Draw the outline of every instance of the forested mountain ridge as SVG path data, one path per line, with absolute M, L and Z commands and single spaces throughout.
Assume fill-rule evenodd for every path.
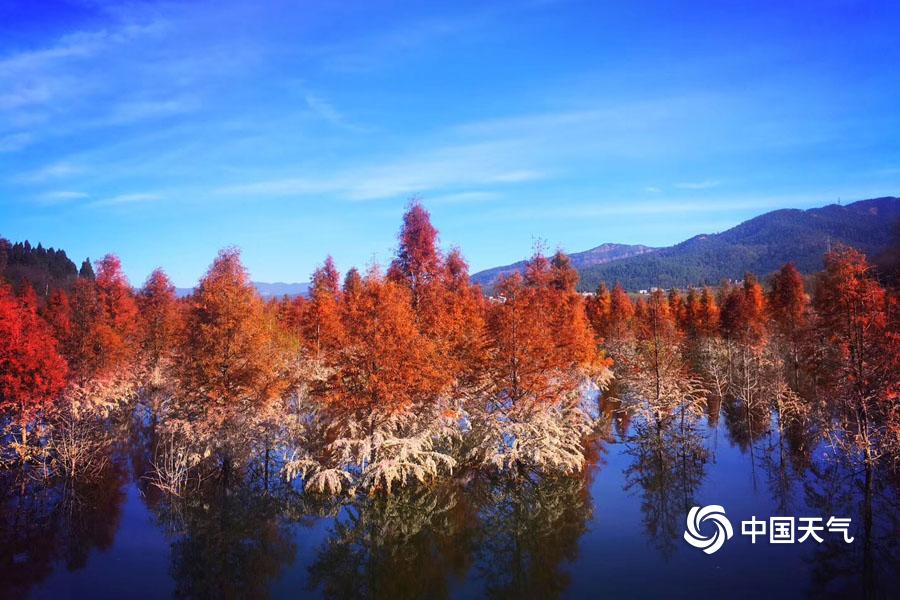
M 628 289 L 715 284 L 725 278 L 740 279 L 747 270 L 763 276 L 775 271 L 786 262 L 793 262 L 801 272 L 812 273 L 822 269 L 822 255 L 835 243 L 847 244 L 872 257 L 884 252 L 892 242 L 892 226 L 900 216 L 900 199 L 892 196 L 854 202 L 844 206 L 835 204 L 813 209 L 781 209 L 758 216 L 721 233 L 696 236 L 674 246 L 660 249 L 653 253 L 580 269 L 582 290 L 593 290 L 600 281 L 612 282 L 619 281 Z
M 640 245 L 633 245 L 610 243 L 605 243 L 586 251 L 574 253 L 569 256 L 574 267 L 579 270 L 595 265 L 605 264 L 617 260 L 637 256 L 655 251 L 656 248 Z M 471 276 L 472 282 L 488 287 L 494 283 L 500 276 L 523 271 L 527 262 L 523 260 L 512 264 L 493 268 L 481 271 Z
M 721 233 L 697 235 L 674 246 L 654 249 L 649 247 L 606 244 L 597 248 L 612 247 L 625 251 L 636 250 L 630 254 L 596 262 L 577 260 L 595 251 L 572 254 L 573 263 L 581 277 L 579 287 L 580 291 L 593 291 L 602 280 L 611 285 L 618 280 L 628 290 L 648 289 L 652 287 L 682 287 L 718 284 L 723 279 L 740 279 L 748 270 L 763 276 L 773 272 L 787 262 L 793 262 L 801 272 L 812 273 L 822 269 L 822 257 L 831 245 L 842 243 L 858 249 L 874 259 L 888 250 L 892 243 L 894 225 L 900 217 L 900 198 L 882 197 L 841 205 L 834 204 L 814 209 L 780 209 L 755 217 Z M 510 265 L 487 270 L 474 274 L 472 280 L 488 288 L 498 275 L 520 269 L 524 261 Z

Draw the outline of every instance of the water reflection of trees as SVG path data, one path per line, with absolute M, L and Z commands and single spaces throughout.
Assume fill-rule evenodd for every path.
M 578 541 L 585 530 L 594 510 L 587 481 L 584 477 L 559 477 L 555 478 L 513 480 L 505 479 L 492 482 L 485 490 L 485 501 L 480 512 L 479 544 L 477 552 L 479 577 L 484 582 L 486 595 L 495 598 L 553 598 L 561 596 L 570 583 L 570 576 L 564 569 L 565 563 L 575 561 L 578 553 Z
M 633 459 L 626 471 L 626 489 L 639 491 L 645 529 L 655 545 L 664 555 L 671 555 L 682 536 L 685 515 L 694 503 L 694 495 L 703 480 L 708 456 L 703 435 L 696 425 L 696 417 L 684 415 L 688 421 L 673 421 L 663 424 L 650 421 L 644 418 L 636 419 L 626 452 Z
M 176 584 L 175 595 L 180 597 L 225 598 L 266 597 L 271 584 L 294 559 L 296 550 L 289 524 L 284 518 L 286 491 L 276 494 L 265 493 L 248 478 L 233 478 L 227 485 L 213 480 L 195 492 L 186 496 L 163 495 L 150 507 L 171 542 L 171 572 Z
M 120 464 L 109 462 L 106 467 L 91 476 L 74 479 L 21 469 L 6 471 L 0 477 L 0 575 L 4 596 L 25 597 L 30 588 L 49 576 L 58 562 L 70 570 L 84 568 L 92 549 L 106 550 L 112 545 L 119 523 L 124 496 L 122 489 L 126 475 Z
M 441 486 L 412 488 L 393 495 L 379 494 L 361 497 L 343 507 L 333 524 L 329 537 L 319 550 L 315 561 L 309 570 L 309 589 L 320 589 L 328 598 L 366 598 L 375 597 L 400 598 L 449 597 L 451 579 L 462 577 L 469 568 L 476 523 L 471 499 L 459 485 L 449 482 Z
M 812 579 L 811 594 L 816 597 L 836 597 L 859 596 L 870 598 L 888 598 L 900 587 L 900 543 L 897 536 L 900 531 L 900 506 L 898 502 L 900 484 L 895 473 L 864 466 L 861 470 L 851 461 L 839 460 L 812 465 L 804 484 L 804 493 L 807 504 L 827 520 L 828 516 L 850 517 L 852 521 L 850 533 L 854 538 L 853 543 L 847 545 L 839 534 L 826 534 L 810 560 L 812 567 Z
M 577 558 L 578 542 L 593 511 L 586 478 L 576 477 L 543 478 L 527 476 L 513 478 L 505 477 L 484 477 L 432 487 L 419 487 L 388 496 L 380 494 L 360 497 L 344 506 L 309 571 L 309 588 L 332 598 L 384 597 L 395 598 L 450 597 L 454 582 L 462 582 L 470 571 L 476 574 L 484 595 L 492 597 L 560 597 L 570 583 L 563 564 Z

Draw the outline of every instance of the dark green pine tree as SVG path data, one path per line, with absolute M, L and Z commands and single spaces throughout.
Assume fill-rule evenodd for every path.
M 86 279 L 95 280 L 94 270 L 88 257 L 82 263 L 81 267 L 79 271 L 79 277 Z

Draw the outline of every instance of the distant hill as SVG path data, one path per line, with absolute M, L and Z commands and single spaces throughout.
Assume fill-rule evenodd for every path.
M 740 279 L 747 270 L 763 277 L 791 260 L 804 274 L 821 270 L 823 256 L 830 245 L 838 242 L 853 246 L 873 258 L 887 250 L 892 241 L 892 228 L 900 216 L 900 199 L 893 196 L 859 201 L 845 206 L 833 205 L 806 210 L 786 209 L 766 213 L 721 233 L 696 236 L 674 246 L 660 249 L 655 252 L 580 269 L 582 290 L 594 290 L 601 280 L 611 284 L 617 280 L 628 289 L 715 284 L 725 278 Z
M 610 243 L 606 243 L 589 250 L 572 254 L 570 256 L 574 267 L 580 271 L 592 266 L 605 264 L 615 260 L 637 256 L 655 251 L 657 249 L 641 245 L 630 245 Z M 474 274 L 471 278 L 473 282 L 481 285 L 486 288 L 491 286 L 500 276 L 517 272 L 524 272 L 526 261 L 523 260 L 509 265 L 488 269 Z
M 651 287 L 681 287 L 718 284 L 723 278 L 740 279 L 747 270 L 763 277 L 773 272 L 787 262 L 793 262 L 804 274 L 821 270 L 823 257 L 829 245 L 840 242 L 857 248 L 874 260 L 889 259 L 893 231 L 900 216 L 900 199 L 893 196 L 860 201 L 847 205 L 833 205 L 805 210 L 783 209 L 763 214 L 721 233 L 699 235 L 671 247 L 655 248 L 640 245 L 604 244 L 590 250 L 569 255 L 581 276 L 580 290 L 593 291 L 601 280 L 610 285 L 617 281 L 630 290 L 647 289 Z M 481 271 L 471 277 L 488 289 L 500 274 L 524 270 L 525 260 L 513 264 Z
M 286 295 L 292 297 L 307 294 L 309 289 L 309 283 L 289 283 L 277 282 L 273 283 L 257 282 L 251 282 L 263 298 L 280 297 Z M 179 297 L 184 297 L 189 295 L 193 292 L 194 288 L 176 288 L 176 295 Z

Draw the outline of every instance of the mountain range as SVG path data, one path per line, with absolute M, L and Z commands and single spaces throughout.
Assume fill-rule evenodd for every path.
M 581 252 L 574 253 L 569 255 L 574 267 L 580 271 L 589 267 L 603 264 L 652 252 L 658 249 L 642 245 L 631 245 L 611 243 L 605 243 L 594 248 Z M 488 287 L 501 276 L 524 271 L 526 261 L 522 260 L 512 264 L 481 271 L 471 276 L 472 282 Z
M 822 269 L 822 256 L 832 244 L 842 243 L 855 247 L 873 259 L 895 244 L 900 213 L 900 198 L 882 197 L 841 205 L 834 204 L 806 210 L 784 209 L 768 212 L 720 233 L 698 235 L 673 246 L 660 248 L 619 244 L 604 244 L 590 250 L 570 255 L 581 276 L 580 290 L 593 291 L 602 280 L 610 285 L 617 281 L 630 290 L 646 289 L 652 287 L 686 287 L 692 285 L 714 285 L 725 279 L 739 279 L 748 271 L 764 276 L 775 271 L 787 262 L 793 262 L 801 272 L 811 273 Z M 472 279 L 489 289 L 501 274 L 524 270 L 524 260 L 510 265 L 492 268 L 472 275 Z

